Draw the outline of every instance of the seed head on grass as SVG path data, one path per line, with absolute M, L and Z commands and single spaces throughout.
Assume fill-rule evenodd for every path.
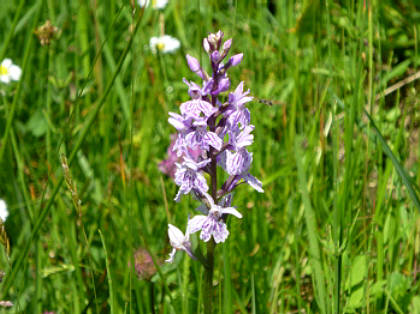
M 46 22 L 35 30 L 35 33 L 39 40 L 41 45 L 43 46 L 50 45 L 51 41 L 55 38 L 59 32 L 59 29 L 50 22 L 50 20 L 47 20 Z

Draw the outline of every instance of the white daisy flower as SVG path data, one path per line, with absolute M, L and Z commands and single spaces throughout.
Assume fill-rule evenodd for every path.
M 180 46 L 180 41 L 177 39 L 171 36 L 167 35 L 162 35 L 164 36 L 156 37 L 151 37 L 149 45 L 153 53 L 155 53 L 158 51 L 161 53 L 172 53 L 176 51 Z
M 5 222 L 9 214 L 9 213 L 7 209 L 6 202 L 4 200 L 0 199 L 0 219 L 4 222 Z
M 20 68 L 12 63 L 11 59 L 5 58 L 0 65 L 0 82 L 8 84 L 12 80 L 17 81 L 20 79 L 22 72 Z
M 152 8 L 155 9 L 164 9 L 168 2 L 168 0 L 153 0 L 151 1 L 152 5 Z M 149 5 L 150 0 L 138 0 L 138 3 L 140 7 L 145 7 Z

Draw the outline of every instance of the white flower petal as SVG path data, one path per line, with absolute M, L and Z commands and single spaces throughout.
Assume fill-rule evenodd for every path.
M 216 205 L 215 204 L 214 201 L 210 194 L 206 193 L 203 193 L 203 194 L 209 203 L 211 209 L 212 208 Z
M 184 245 L 183 245 L 185 238 L 185 237 L 182 231 L 173 225 L 169 224 L 168 225 L 168 235 L 170 240 L 171 246 L 177 249 L 181 249 Z
M 8 58 L 7 58 L 3 60 L 1 64 L 3 66 L 6 68 L 9 68 L 12 64 L 12 60 Z
M 169 0 L 152 0 L 152 8 L 155 9 L 163 9 L 167 5 L 168 1 Z M 143 8 L 144 7 L 148 6 L 150 2 L 150 0 L 138 0 L 138 2 L 139 6 Z
M 0 199 L 0 219 L 4 222 L 5 222 L 9 214 L 9 213 L 7 209 L 6 202 L 4 200 Z
M 171 263 L 175 260 L 174 259 L 176 253 L 176 249 L 174 247 L 173 250 L 170 252 L 169 257 L 166 261 L 165 259 L 165 262 Z
M 242 218 L 242 214 L 233 207 L 225 207 L 227 208 L 222 208 L 221 211 L 222 214 L 229 214 L 233 215 L 238 218 Z
M 188 224 L 187 229 L 189 234 L 191 234 L 201 230 L 204 223 L 207 218 L 208 217 L 203 215 L 194 216 L 194 217 L 188 221 Z
M 15 65 L 11 65 L 9 69 L 9 74 L 12 80 L 18 81 L 20 78 L 22 73 L 21 68 Z
M 11 80 L 9 75 L 0 75 L 0 80 L 3 84 L 4 83 L 8 84 L 10 81 Z

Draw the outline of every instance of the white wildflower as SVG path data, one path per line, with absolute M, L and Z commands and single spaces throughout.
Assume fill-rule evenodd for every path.
M 0 199 L 0 219 L 4 222 L 5 222 L 9 214 L 7 209 L 6 202 L 4 200 Z
M 168 2 L 168 0 L 153 0 L 151 1 L 152 5 L 152 8 L 155 9 L 164 9 Z M 140 7 L 145 7 L 149 5 L 150 0 L 138 0 L 138 3 Z
M 155 53 L 158 51 L 161 53 L 172 53 L 176 51 L 180 46 L 180 41 L 177 39 L 171 36 L 167 35 L 162 35 L 164 36 L 156 37 L 152 37 L 150 40 L 150 47 L 153 53 Z
M 21 70 L 18 66 L 13 64 L 11 60 L 12 59 L 5 58 L 0 65 L 0 82 L 8 84 L 11 80 L 17 81 L 20 79 L 22 71 Z

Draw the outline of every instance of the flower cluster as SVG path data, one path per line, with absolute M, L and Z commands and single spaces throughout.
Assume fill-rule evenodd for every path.
M 177 129 L 177 137 L 171 147 L 172 151 L 171 160 L 173 164 L 177 160 L 182 162 L 176 163 L 175 182 L 179 187 L 175 200 L 179 202 L 183 195 L 190 194 L 203 203 L 198 209 L 202 214 L 194 217 L 188 221 L 185 235 L 173 225 L 169 225 L 169 237 L 173 250 L 167 262 L 172 262 L 176 250 L 183 250 L 193 257 L 189 238 L 190 234 L 200 231 L 200 239 L 206 242 L 213 238 L 216 243 L 224 242 L 229 234 L 225 222 L 228 214 L 242 219 L 242 215 L 231 205 L 232 197 L 232 191 L 240 184 L 245 182 L 259 192 L 263 192 L 261 182 L 249 173 L 253 157 L 246 148 L 254 142 L 252 132 L 255 127 L 251 124 L 250 113 L 245 105 L 253 99 L 249 94 L 249 90 L 245 91 L 243 81 L 226 97 L 220 97 L 231 88 L 231 83 L 227 73 L 228 69 L 239 64 L 243 57 L 242 53 L 226 58 L 231 47 L 232 39 L 228 39 L 223 43 L 224 32 L 219 31 L 204 38 L 203 46 L 210 59 L 212 74 L 207 74 L 197 59 L 189 55 L 186 57 L 189 68 L 203 80 L 201 85 L 184 79 L 191 99 L 181 104 L 180 109 L 180 114 L 170 112 L 168 122 Z M 217 165 L 228 173 L 228 178 L 220 187 L 214 186 L 217 181 Z M 211 196 L 209 192 L 209 185 L 206 178 L 207 174 L 211 180 Z

